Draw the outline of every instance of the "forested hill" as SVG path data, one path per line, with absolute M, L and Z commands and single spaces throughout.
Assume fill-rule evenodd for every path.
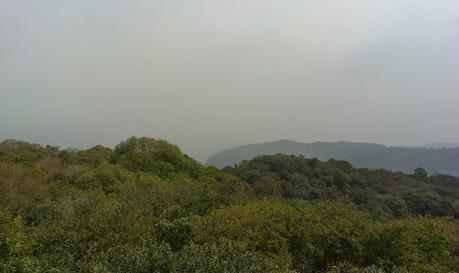
M 415 168 L 421 167 L 425 169 L 430 173 L 439 173 L 459 176 L 459 148 L 444 148 L 440 149 L 430 148 L 420 148 L 388 147 L 383 145 L 367 143 L 339 142 L 327 142 L 303 143 L 287 140 L 279 140 L 281 141 L 269 142 L 262 144 L 253 144 L 241 146 L 223 151 L 209 158 L 206 163 L 208 165 L 213 165 L 221 168 L 227 166 L 233 165 L 244 160 L 249 160 L 260 155 L 271 155 L 279 153 L 288 154 L 303 155 L 308 158 L 317 158 L 320 160 L 327 160 L 331 159 L 342 160 L 346 160 L 356 167 L 362 167 L 376 169 L 380 168 L 408 173 L 412 173 Z
M 238 273 L 458 273 L 457 253 L 459 238 L 456 218 L 459 210 L 459 191 L 457 178 L 443 175 L 430 176 L 421 168 L 412 176 L 380 170 L 355 169 L 349 163 L 341 161 L 322 162 L 318 160 L 289 155 L 263 156 L 223 170 L 204 166 L 181 152 L 179 148 L 163 140 L 132 137 L 120 143 L 113 149 L 97 146 L 84 150 L 64 149 L 15 141 L 0 142 L 0 273 L 37 273 L 61 272 L 84 273 L 180 273 L 185 272 Z
M 429 176 L 423 168 L 417 168 L 413 175 L 407 175 L 400 172 L 393 172 L 382 169 L 372 170 L 363 168 L 359 169 L 353 167 L 346 161 L 331 160 L 324 162 L 314 159 L 308 159 L 302 156 L 277 154 L 269 156 L 259 156 L 249 161 L 245 161 L 232 167 L 225 167 L 225 171 L 251 184 L 257 195 L 266 196 L 274 196 L 286 199 L 301 199 L 309 201 L 331 199 L 349 198 L 356 205 L 375 214 L 395 216 L 412 215 L 454 216 L 459 219 L 459 178 L 446 175 L 439 175 Z

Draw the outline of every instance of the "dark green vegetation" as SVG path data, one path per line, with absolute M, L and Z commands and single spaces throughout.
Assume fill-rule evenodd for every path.
M 266 196 L 274 196 L 286 199 L 299 199 L 311 201 L 344 199 L 352 202 L 361 209 L 369 211 L 373 214 L 396 217 L 414 215 L 449 216 L 459 218 L 459 178 L 446 175 L 429 176 L 423 168 L 416 168 L 413 175 L 406 175 L 400 172 L 393 172 L 382 169 L 374 170 L 353 168 L 348 162 L 332 160 L 325 162 L 314 159 L 307 159 L 302 156 L 276 154 L 272 156 L 260 156 L 232 167 L 225 167 L 225 171 L 251 184 L 257 195 Z
M 309 144 L 296 142 L 287 140 L 257 144 L 246 145 L 223 151 L 209 158 L 206 164 L 216 166 L 221 168 L 238 163 L 244 160 L 249 160 L 260 155 L 271 155 L 279 153 L 288 154 L 303 155 L 308 158 L 317 158 L 320 160 L 327 160 L 332 159 L 349 161 L 353 166 L 377 169 L 382 168 L 387 170 L 400 171 L 407 173 L 412 172 L 415 168 L 422 167 L 432 174 L 439 173 L 459 176 L 459 147 L 438 149 L 434 148 L 417 148 L 387 147 L 383 145 L 364 143 L 336 142 L 317 142 Z
M 322 162 L 298 157 L 280 155 L 261 157 L 223 172 L 213 167 L 205 167 L 182 153 L 179 148 L 164 141 L 145 138 L 130 138 L 112 149 L 99 146 L 86 150 L 63 150 L 9 140 L 0 144 L 0 272 L 255 272 L 356 273 L 360 272 L 427 273 L 441 273 L 456 272 L 458 234 L 453 216 L 456 211 L 457 179 L 449 176 L 428 177 L 420 168 L 413 177 L 391 172 L 354 169 L 347 163 L 339 161 Z

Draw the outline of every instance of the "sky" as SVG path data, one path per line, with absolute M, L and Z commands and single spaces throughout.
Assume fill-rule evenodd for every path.
M 84 148 L 99 144 L 113 146 L 130 136 L 146 136 L 169 140 L 200 161 L 223 149 L 243 144 L 288 139 L 305 142 L 346 140 L 379 143 L 389 145 L 418 145 L 436 142 L 459 142 L 459 0 L 449 0 L 141 0 L 0 0 L 0 140 L 11 138 L 64 147 Z

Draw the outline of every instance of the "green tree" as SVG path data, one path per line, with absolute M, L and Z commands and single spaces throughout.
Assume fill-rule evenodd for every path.
M 414 175 L 415 177 L 420 179 L 424 179 L 428 177 L 428 174 L 426 170 L 422 168 L 416 168 L 414 171 Z

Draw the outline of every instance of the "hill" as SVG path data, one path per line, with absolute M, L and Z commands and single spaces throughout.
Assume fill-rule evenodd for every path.
M 459 176 L 459 148 L 422 148 L 388 147 L 383 145 L 368 143 L 340 142 L 325 142 L 303 143 L 287 140 L 279 140 L 281 141 L 268 142 L 261 144 L 253 144 L 241 146 L 223 151 L 209 158 L 206 162 L 207 165 L 213 165 L 221 168 L 235 164 L 245 160 L 249 160 L 260 155 L 271 155 L 279 153 L 288 154 L 303 155 L 308 158 L 317 158 L 320 160 L 327 160 L 331 159 L 344 160 L 349 162 L 356 167 L 360 167 L 376 169 L 382 168 L 387 170 L 400 171 L 407 173 L 412 173 L 415 168 L 422 167 L 432 174 L 439 173 Z
M 446 143 L 440 142 L 442 143 L 432 143 L 427 145 L 423 145 L 422 147 L 427 148 L 434 148 L 438 149 L 445 148 L 457 148 L 459 147 L 459 143 Z
M 345 161 L 330 160 L 325 162 L 315 159 L 308 159 L 303 156 L 277 154 L 269 156 L 259 156 L 249 161 L 244 161 L 232 167 L 225 167 L 225 171 L 249 183 L 258 195 L 265 196 L 274 196 L 286 199 L 301 199 L 309 201 L 332 199 L 348 198 L 362 209 L 370 210 L 374 213 L 392 216 L 399 216 L 413 214 L 440 216 L 454 216 L 459 218 L 459 178 L 446 175 L 440 175 L 428 176 L 424 169 L 418 168 L 413 175 L 406 175 L 400 172 L 394 172 L 383 170 L 357 169 Z
M 389 273 L 457 273 L 457 249 L 459 238 L 455 217 L 459 208 L 458 178 L 442 175 L 428 177 L 426 171 L 419 168 L 414 176 L 380 170 L 355 169 L 349 163 L 341 161 L 324 162 L 291 155 L 262 156 L 222 170 L 202 165 L 182 152 L 180 148 L 165 141 L 142 137 L 131 137 L 112 149 L 98 145 L 86 150 L 64 149 L 11 140 L 0 143 L 0 272 L 43 273 L 51 272 L 138 273 L 224 272 L 233 273 L 360 273 L 364 272 Z

